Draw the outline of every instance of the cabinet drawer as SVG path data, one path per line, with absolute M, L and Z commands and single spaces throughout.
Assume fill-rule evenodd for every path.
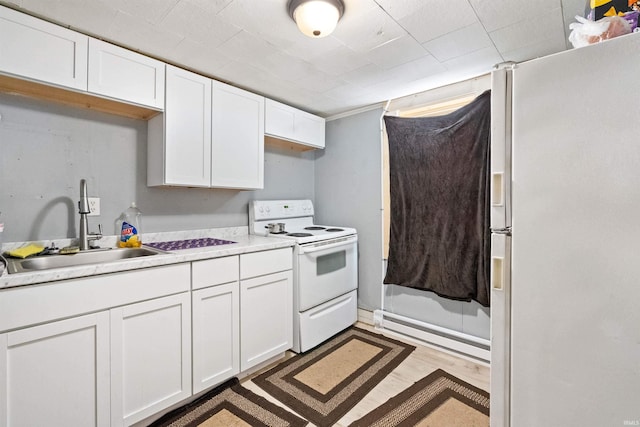
M 228 257 L 218 258 L 207 260 L 192 262 L 192 289 L 199 289 L 210 286 L 227 283 L 239 280 L 239 260 L 238 256 L 232 256 Z
M 9 330 L 100 310 L 182 292 L 189 290 L 190 267 L 188 263 L 143 269 L 47 283 L 39 285 L 11 288 L 2 291 L 0 297 L 0 331 Z
M 292 269 L 292 248 L 283 248 L 279 249 L 252 253 L 240 255 L 240 278 L 244 279 Z

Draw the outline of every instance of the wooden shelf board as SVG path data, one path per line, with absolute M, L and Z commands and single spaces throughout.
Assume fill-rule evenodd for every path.
M 309 146 L 297 143 L 289 140 L 281 139 L 271 136 L 265 135 L 265 144 L 269 144 L 267 145 L 278 148 L 301 152 L 313 150 L 318 149 L 315 147 Z
M 48 101 L 56 103 L 80 108 L 91 109 L 102 112 L 137 119 L 147 120 L 162 112 L 150 108 L 121 102 L 87 93 L 78 92 L 71 89 L 67 89 L 5 75 L 0 75 L 0 92 Z

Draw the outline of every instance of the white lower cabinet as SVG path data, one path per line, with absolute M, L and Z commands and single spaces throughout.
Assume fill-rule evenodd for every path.
M 291 348 L 293 344 L 292 303 L 293 298 L 292 281 L 292 273 L 290 270 L 261 277 L 241 281 L 241 370 L 243 371 L 282 353 Z
M 109 376 L 110 369 L 109 350 L 109 311 L 97 313 L 0 334 L 0 426 L 109 426 L 110 391 Z
M 193 394 L 197 393 L 216 385 L 238 374 L 240 370 L 239 359 L 239 296 L 238 281 L 193 291 L 192 296 L 193 322 L 192 326 L 193 334 Z
M 286 351 L 293 346 L 293 277 L 291 268 L 292 262 L 292 252 L 291 248 L 241 255 L 240 260 L 241 271 L 240 294 L 241 314 L 240 318 L 241 332 L 241 358 L 240 369 L 244 371 Z M 268 272 L 270 264 L 272 271 L 283 270 L 276 273 L 265 274 L 257 277 L 245 278 L 248 271 Z M 246 264 L 250 262 L 254 265 L 251 269 Z
M 224 257 L 192 262 L 192 322 L 193 394 L 214 386 L 238 374 L 240 370 L 239 345 L 239 279 L 239 256 Z
M 110 310 L 111 322 L 111 425 L 130 425 L 191 396 L 191 328 L 190 292 L 179 294 L 117 308 Z
M 126 426 L 137 423 L 290 349 L 293 341 L 293 297 L 292 250 L 290 247 L 186 263 L 8 289 L 0 291 L 0 426 Z

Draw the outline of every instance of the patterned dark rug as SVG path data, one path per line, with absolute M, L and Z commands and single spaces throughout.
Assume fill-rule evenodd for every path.
M 392 339 L 357 328 L 353 327 L 306 353 L 297 355 L 266 372 L 256 377 L 252 381 L 278 400 L 319 427 L 331 426 L 351 409 L 410 354 L 416 347 Z
M 258 426 L 301 427 L 306 426 L 308 422 L 246 389 L 240 385 L 238 379 L 234 378 L 217 387 L 191 403 L 175 410 L 167 414 L 152 424 L 151 427 L 225 427 Z
M 489 394 L 484 391 L 453 376 L 442 370 L 438 369 L 360 419 L 351 424 L 350 427 L 365 427 L 382 426 L 387 427 L 404 426 L 489 427 Z

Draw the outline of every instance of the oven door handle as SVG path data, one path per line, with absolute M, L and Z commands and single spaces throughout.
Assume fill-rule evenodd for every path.
M 299 251 L 300 254 L 311 253 L 322 251 L 342 246 L 347 246 L 353 243 L 357 242 L 357 236 L 352 236 L 338 242 L 334 243 L 314 245 L 315 246 L 307 246 L 301 245 Z

